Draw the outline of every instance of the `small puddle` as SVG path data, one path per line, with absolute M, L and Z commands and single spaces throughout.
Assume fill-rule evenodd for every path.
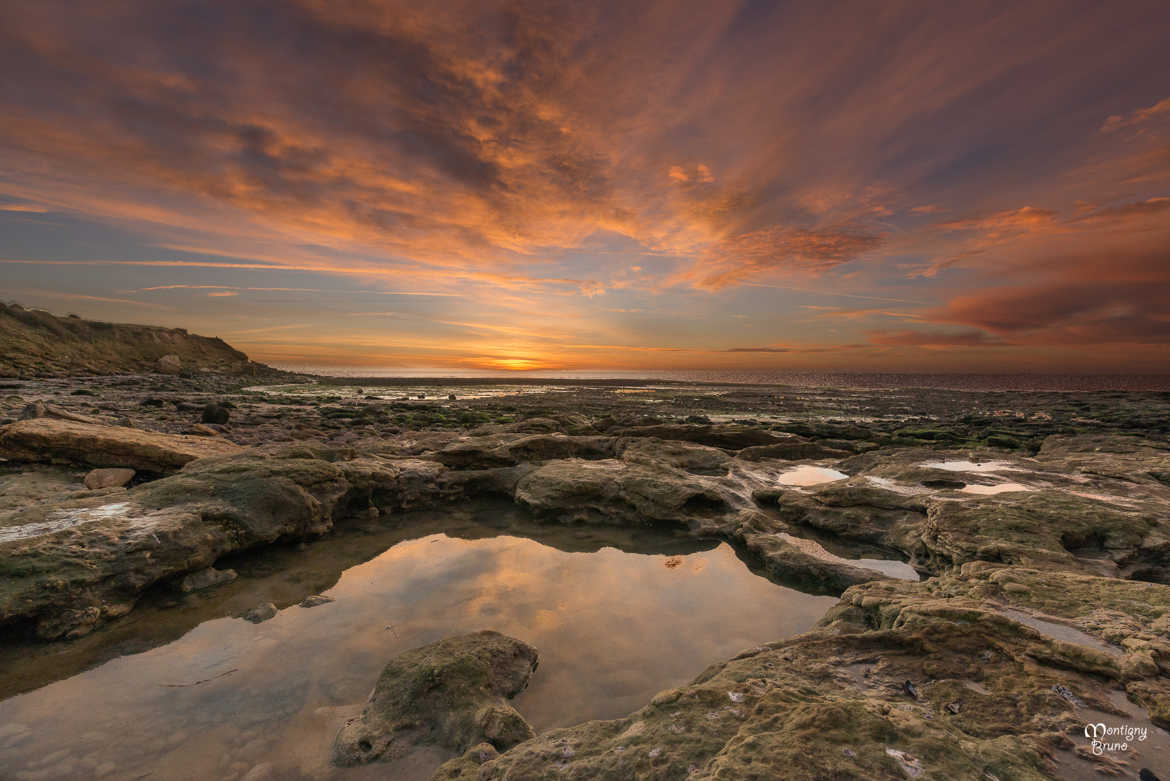
M 1034 488 L 1020 483 L 1010 482 L 1006 482 L 991 485 L 969 484 L 958 490 L 962 493 L 981 495 L 994 495 L 1011 492 L 1027 492 L 1034 491 Z
M 1070 626 L 1037 618 L 1023 611 L 1007 608 L 999 612 L 1011 619 L 1035 629 L 1042 634 L 1053 639 L 1103 652 L 1117 657 L 1123 653 L 1122 649 L 1111 645 L 1089 634 Z
M 784 485 L 803 487 L 817 485 L 838 480 L 847 479 L 848 475 L 830 468 L 810 465 L 801 465 L 780 473 L 776 478 L 778 482 Z
M 980 473 L 1008 471 L 1025 471 L 1020 468 L 1016 467 L 1005 461 L 997 461 L 975 462 L 967 460 L 957 460 L 955 461 L 937 461 L 921 463 L 920 467 L 938 469 L 946 471 Z
M 834 562 L 877 571 L 891 578 L 912 581 L 918 581 L 920 577 L 917 571 L 907 563 L 897 560 L 869 558 L 859 558 L 853 559 L 840 556 L 829 551 L 820 544 L 814 540 L 794 536 L 790 534 L 781 532 L 775 535 L 811 556 L 827 561 Z
M 910 581 L 920 581 L 920 574 L 908 563 L 896 560 L 884 559 L 861 558 L 848 561 L 856 566 L 877 571 L 892 578 Z
M 362 780 L 387 777 L 386 765 L 341 770 L 328 765 L 329 748 L 340 722 L 360 709 L 385 663 L 401 652 L 454 634 L 490 628 L 518 637 L 539 649 L 541 666 L 515 704 L 537 730 L 622 716 L 645 704 L 657 691 L 686 683 L 706 667 L 741 650 L 808 630 L 836 600 L 783 588 L 751 573 L 728 545 L 695 546 L 675 555 L 624 552 L 613 547 L 578 553 L 489 530 L 470 540 L 435 533 L 401 541 L 331 581 L 326 560 L 314 559 L 314 550 L 334 544 L 326 539 L 301 552 L 299 580 L 315 584 L 336 601 L 308 609 L 293 605 L 260 625 L 229 617 L 203 621 L 174 641 L 140 653 L 118 657 L 92 669 L 0 702 L 0 747 L 5 777 L 199 779 L 241 777 L 260 763 L 271 763 L 274 778 Z M 38 666 L 59 669 L 66 645 L 0 665 L 0 684 L 32 675 Z M 222 591 L 256 604 L 272 592 L 246 592 L 247 577 Z M 164 622 L 181 608 L 132 613 L 126 620 Z M 428 778 L 440 756 L 430 766 L 394 778 Z M 208 591 L 206 610 L 230 611 Z M 677 540 L 659 549 L 680 548 Z

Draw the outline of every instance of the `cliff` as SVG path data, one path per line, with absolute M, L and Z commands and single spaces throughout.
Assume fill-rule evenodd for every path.
M 42 310 L 27 309 L 14 304 L 0 304 L 0 376 L 21 378 L 153 372 L 182 373 L 193 371 L 211 371 L 232 374 L 250 374 L 275 371 L 264 365 L 251 362 L 246 355 L 219 339 L 190 334 L 184 329 L 90 321 L 75 316 L 59 317 Z

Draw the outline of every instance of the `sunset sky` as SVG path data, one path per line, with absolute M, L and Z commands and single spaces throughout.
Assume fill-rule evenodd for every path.
M 259 361 L 295 366 L 466 369 L 831 369 L 865 371 L 1166 372 L 1170 359 L 1170 4 L 1159 2 L 525 2 L 314 0 L 37 2 L 0 5 L 0 298 L 62 314 L 181 327 L 224 338 Z

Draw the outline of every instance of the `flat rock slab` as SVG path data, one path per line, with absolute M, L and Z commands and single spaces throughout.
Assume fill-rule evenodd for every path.
M 129 428 L 47 418 L 36 418 L 13 423 L 0 430 L 0 456 L 14 461 L 33 462 L 67 463 L 99 467 L 120 467 L 158 473 L 174 471 L 195 459 L 241 452 L 243 448 L 231 442 L 204 437 L 158 433 Z

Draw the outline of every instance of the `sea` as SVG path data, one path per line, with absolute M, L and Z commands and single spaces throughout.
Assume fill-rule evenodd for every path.
M 336 377 L 373 378 L 486 380 L 491 381 L 509 380 L 526 382 L 569 380 L 625 380 L 642 383 L 652 381 L 715 384 L 775 385 L 814 388 L 830 387 L 864 389 L 901 388 L 923 388 L 964 391 L 1125 391 L 1170 392 L 1170 374 L 920 373 L 872 373 L 736 370 L 588 370 L 495 371 L 474 369 L 424 368 L 332 367 L 271 364 L 280 369 Z

